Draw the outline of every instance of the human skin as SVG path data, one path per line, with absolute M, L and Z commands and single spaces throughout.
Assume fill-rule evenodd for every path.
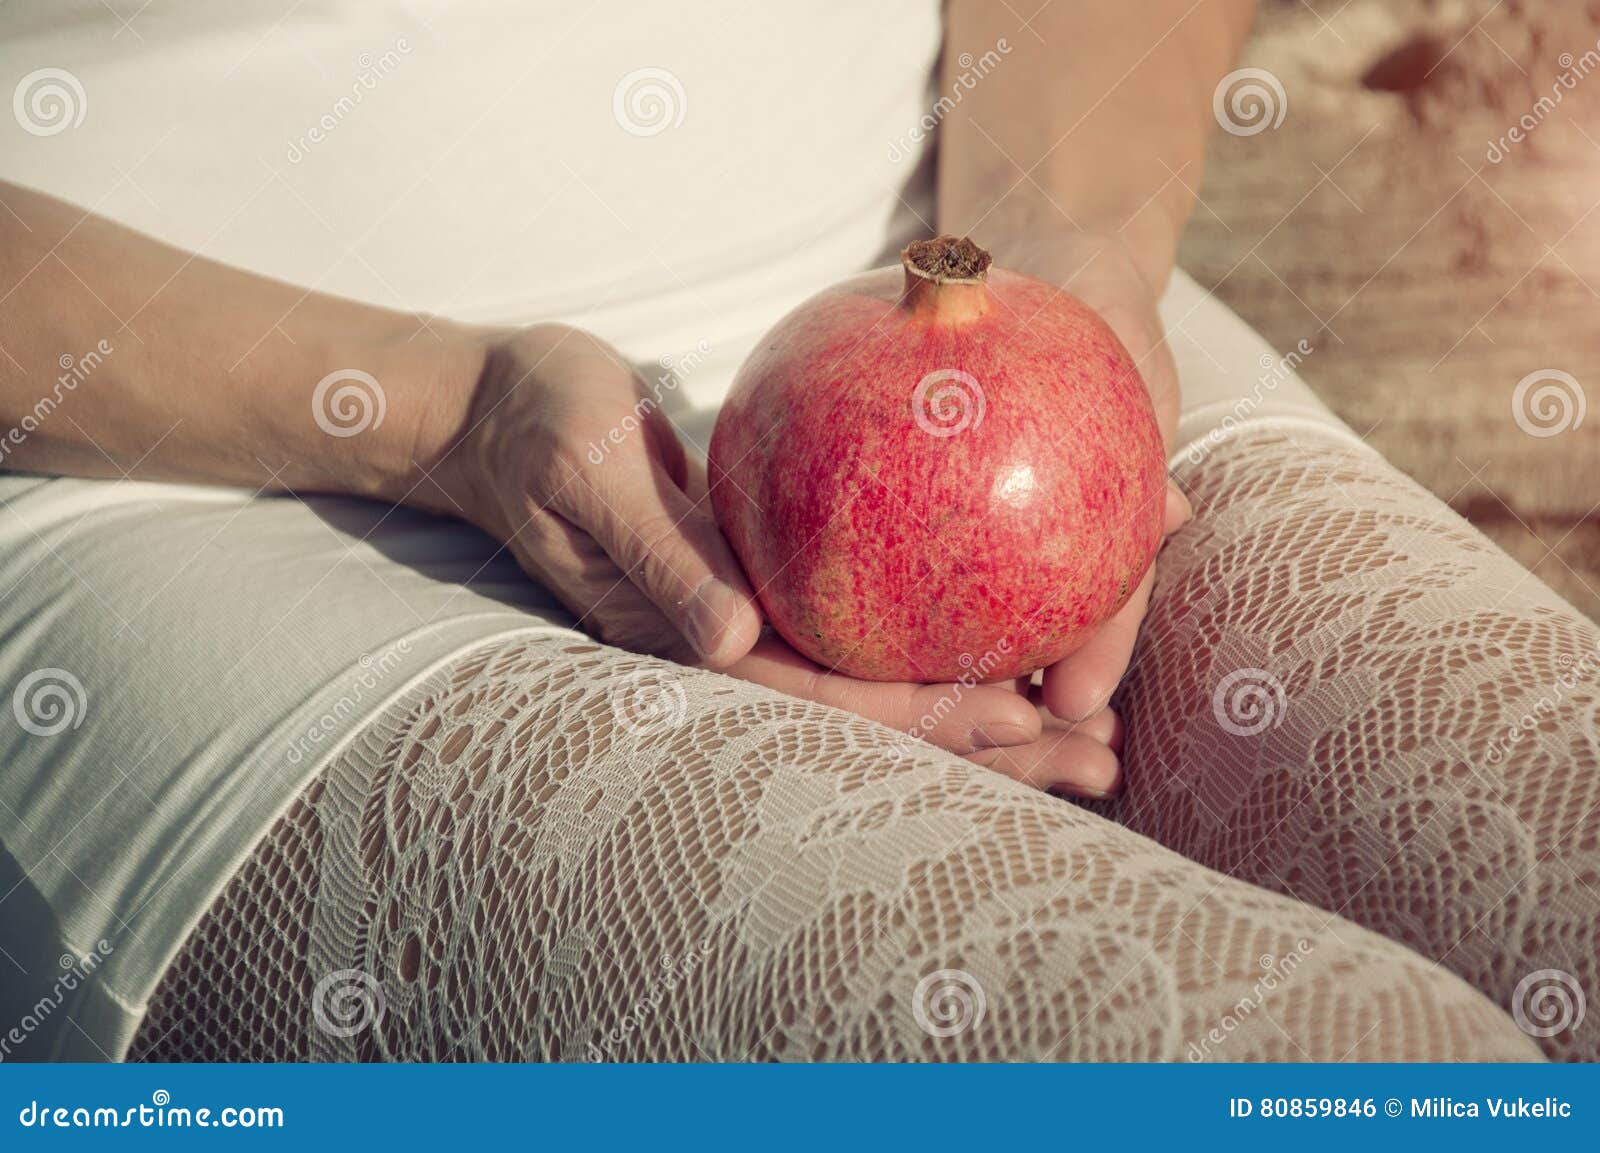
M 228 267 L 166 245 L 32 190 L 0 183 L 0 431 L 20 428 L 58 375 L 61 351 L 89 349 L 111 332 L 118 351 L 75 388 L 69 419 L 45 420 L 0 456 L 0 467 L 60 475 L 227 484 L 268 491 L 342 494 L 422 508 L 473 522 L 505 545 L 600 640 L 698 663 L 909 731 L 929 712 L 941 719 L 920 737 L 1036 786 L 1101 796 L 1117 788 L 1118 721 L 1104 705 L 1126 662 L 1149 584 L 1075 656 L 1046 672 L 1042 709 L 1015 687 L 864 683 L 820 669 L 768 634 L 747 580 L 712 521 L 701 475 L 658 408 L 597 467 L 585 449 L 636 412 L 647 385 L 615 351 L 594 335 L 557 324 L 495 330 L 350 302 Z M 947 55 L 1007 35 L 1014 52 L 942 126 L 939 227 L 975 232 L 1004 264 L 1064 284 L 1101 311 L 1136 357 L 1161 414 L 1176 409 L 1176 383 L 1152 311 L 1188 205 L 1177 190 L 1196 185 L 1211 91 L 1243 33 L 1245 5 L 1202 2 L 1169 32 L 1181 5 L 1138 5 L 1111 18 L 1060 0 L 1032 21 L 1053 49 L 1036 51 L 1001 4 L 951 3 Z M 332 372 L 355 367 L 382 382 L 387 418 L 356 437 L 331 437 L 311 418 L 314 387 Z M 1029 181 L 998 154 L 1042 155 L 1066 125 L 1070 129 Z M 1123 153 L 1137 139 L 1141 162 L 1111 165 L 1100 158 Z M 1134 66 L 1125 81 L 1112 74 L 1118 61 Z

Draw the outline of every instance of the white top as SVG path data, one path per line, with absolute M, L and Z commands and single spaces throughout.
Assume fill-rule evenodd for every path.
M 100 0 L 15 1 L 0 9 L 0 83 L 5 93 L 36 68 L 66 69 L 77 81 L 56 81 L 82 120 L 43 138 L 0 116 L 0 170 L 8 179 L 64 197 L 186 249 L 331 294 L 482 322 L 564 321 L 589 327 L 644 362 L 709 344 L 716 355 L 687 387 L 690 398 L 713 403 L 744 347 L 786 309 L 842 274 L 884 263 L 934 221 L 924 119 L 941 37 L 937 0 L 865 6 L 846 2 L 565 3 L 519 0 L 384 5 L 344 0 L 295 7 L 275 0 L 174 0 L 145 7 L 125 31 Z M 57 128 L 68 117 L 36 115 L 36 127 Z

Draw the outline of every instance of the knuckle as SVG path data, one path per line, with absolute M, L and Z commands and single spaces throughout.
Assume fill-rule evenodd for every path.
M 627 531 L 638 556 L 630 571 L 639 575 L 646 584 L 659 593 L 676 589 L 684 583 L 682 576 L 684 565 L 683 550 L 678 547 L 679 530 L 672 518 L 664 513 L 650 515 L 629 524 Z
M 665 511 L 653 511 L 631 523 L 630 528 L 644 543 L 647 548 L 654 553 L 658 547 L 670 548 L 671 544 L 681 533 L 680 523 Z
M 533 483 L 540 497 L 559 510 L 566 511 L 600 504 L 597 466 L 593 458 L 593 447 L 584 445 L 577 437 L 569 434 L 552 441 L 532 465 Z

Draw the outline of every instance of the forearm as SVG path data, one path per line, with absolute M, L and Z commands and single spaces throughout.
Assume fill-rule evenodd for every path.
M 1214 124 L 1211 93 L 1230 68 L 1249 28 L 1252 0 L 1141 0 L 1136 4 L 1106 4 L 1098 0 L 1054 0 L 1023 29 L 1007 6 L 980 0 L 949 0 L 942 92 L 954 92 L 965 74 L 970 82 L 940 125 L 939 228 L 961 234 L 975 230 L 1002 251 L 1009 241 L 1065 228 L 1115 235 L 1126 242 L 1156 291 L 1165 284 L 1202 170 L 1206 138 Z M 988 52 L 989 65 L 978 80 L 971 76 Z
M 480 341 L 460 327 L 314 293 L 188 254 L 36 192 L 0 184 L 0 292 L 7 292 L 0 311 L 0 467 L 66 475 L 186 481 L 399 498 L 417 481 L 415 462 L 438 451 L 424 441 L 451 422 L 437 411 L 470 384 Z M 317 385 L 331 374 L 350 369 L 370 374 L 381 390 L 381 421 L 375 391 L 360 381 L 331 383 L 316 404 Z M 371 416 L 337 391 L 346 382 L 369 395 Z

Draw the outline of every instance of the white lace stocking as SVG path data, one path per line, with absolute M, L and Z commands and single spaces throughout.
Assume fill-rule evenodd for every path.
M 188 942 L 156 993 L 131 1054 L 144 1059 L 1297 1059 L 1528 1058 L 1538 1051 L 1507 1015 L 1455 977 L 1387 939 L 1305 904 L 1215 873 L 1075 805 L 1040 794 L 849 715 L 594 644 L 545 636 L 484 647 L 419 687 L 332 765 L 265 840 Z
M 1600 1060 L 1600 1009 L 1583 1014 L 1583 1000 L 1600 997 L 1600 631 L 1424 490 L 1371 453 L 1324 432 L 1251 430 L 1177 472 L 1200 513 L 1161 556 L 1156 595 L 1122 699 L 1127 732 L 1128 793 L 1102 811 L 1193 860 L 1340 914 L 1436 960 L 1524 1019 L 1551 1057 Z

